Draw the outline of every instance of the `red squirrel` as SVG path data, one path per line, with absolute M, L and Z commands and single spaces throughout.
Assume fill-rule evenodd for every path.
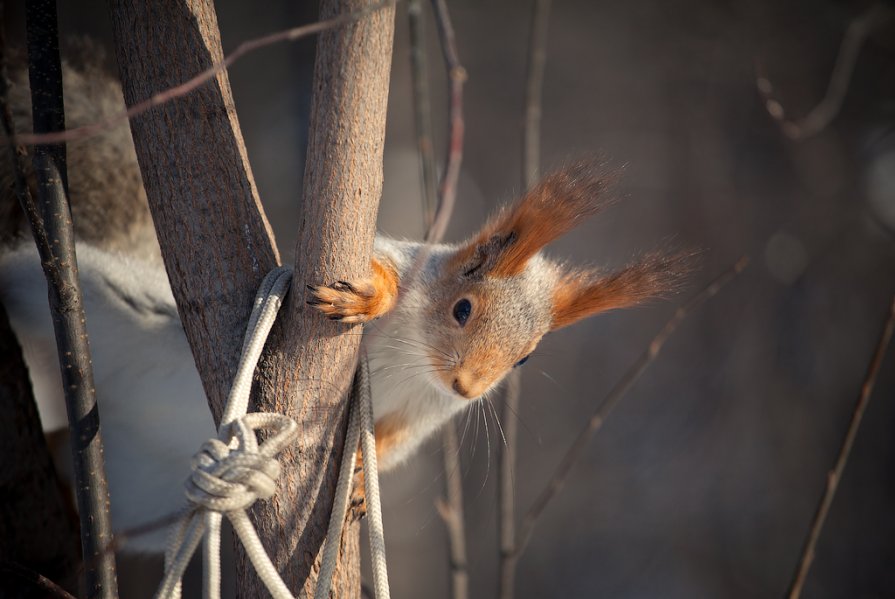
M 470 240 L 457 245 L 429 245 L 377 236 L 371 266 L 372 275 L 368 280 L 309 286 L 312 298 L 307 302 L 330 318 L 351 324 L 383 319 L 364 335 L 374 374 L 403 361 L 408 377 L 374 376 L 372 382 L 378 458 L 384 470 L 404 460 L 420 443 L 445 422 L 496 387 L 512 368 L 523 365 L 545 334 L 607 310 L 632 306 L 671 291 L 688 268 L 686 254 L 651 254 L 612 274 L 567 266 L 544 257 L 542 248 L 606 206 L 607 179 L 600 167 L 582 161 L 549 174 L 515 204 L 501 210 Z
M 582 162 L 550 174 L 513 206 L 502 210 L 466 243 L 434 245 L 376 237 L 370 279 L 322 285 L 312 283 L 306 299 L 323 316 L 349 323 L 367 323 L 363 339 L 371 360 L 373 405 L 380 466 L 387 471 L 407 459 L 420 444 L 454 416 L 494 389 L 511 369 L 524 363 L 545 334 L 600 312 L 634 305 L 673 289 L 686 269 L 685 256 L 652 254 L 614 273 L 572 268 L 546 258 L 540 250 L 604 206 L 605 181 L 597 170 Z M 188 476 L 191 457 L 206 439 L 216 436 L 213 423 L 154 238 L 143 230 L 150 218 L 115 218 L 116 210 L 148 215 L 130 136 L 115 134 L 71 145 L 69 162 L 89 171 L 69 176 L 78 245 L 77 249 L 103 429 L 114 528 L 121 530 L 155 521 L 184 506 L 182 482 Z M 45 431 L 65 426 L 54 334 L 46 305 L 46 283 L 32 241 L 21 238 L 0 251 L 0 296 L 25 353 Z M 98 120 L 96 106 L 121 106 L 121 89 L 107 77 L 92 86 L 99 99 L 82 94 L 84 74 L 66 69 L 66 112 L 72 126 Z M 138 551 L 163 551 L 165 530 L 133 538 L 126 547 Z M 15 77 L 12 101 L 27 102 L 26 77 Z M 29 130 L 27 107 L 16 111 L 19 130 Z M 103 185 L 94 185 L 100 169 L 116 173 Z M 2 185 L 0 201 L 15 202 L 10 186 Z M 0 163 L 0 181 L 9 182 L 9 165 Z

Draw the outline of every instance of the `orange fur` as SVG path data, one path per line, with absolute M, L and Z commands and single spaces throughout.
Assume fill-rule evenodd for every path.
M 607 275 L 601 275 L 592 271 L 572 271 L 563 276 L 554 289 L 552 330 L 559 329 L 586 317 L 609 310 L 633 306 L 653 298 L 662 296 L 674 291 L 690 269 L 691 253 L 680 253 L 668 256 L 659 254 L 647 255 L 635 263 L 617 272 Z
M 530 258 L 546 245 L 578 225 L 587 217 L 596 213 L 608 203 L 603 194 L 614 178 L 606 173 L 606 169 L 582 162 L 564 168 L 545 177 L 515 205 L 498 213 L 474 238 L 458 251 L 453 260 L 452 265 L 459 268 L 474 261 L 477 254 L 486 251 L 499 252 L 488 265 L 487 274 L 497 277 L 511 277 L 522 271 Z
M 356 283 L 338 282 L 328 286 L 309 286 L 313 299 L 307 302 L 333 320 L 339 320 L 346 323 L 360 323 L 369 321 L 384 315 L 393 308 L 397 300 L 399 279 L 396 270 L 390 265 L 373 258 L 371 262 L 372 275 L 369 279 Z

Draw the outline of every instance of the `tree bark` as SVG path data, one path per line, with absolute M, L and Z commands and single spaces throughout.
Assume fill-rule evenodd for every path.
M 382 162 L 394 23 L 394 7 L 385 8 L 358 22 L 320 34 L 317 45 L 308 149 L 293 283 L 284 328 L 289 334 L 277 337 L 277 348 L 263 368 L 263 387 L 274 392 L 262 394 L 260 409 L 288 413 L 303 427 L 299 440 L 286 460 L 297 465 L 281 479 L 281 489 L 273 501 L 254 506 L 260 536 L 271 549 L 274 562 L 286 574 L 289 586 L 309 596 L 315 587 L 320 552 L 333 499 L 347 415 L 344 400 L 352 379 L 362 328 L 331 322 L 305 306 L 305 284 L 352 280 L 369 276 L 369 263 L 375 232 L 375 220 L 382 187 Z M 357 525 L 348 527 L 343 537 L 343 557 L 332 584 L 335 597 L 359 596 Z M 320 19 L 356 10 L 371 4 L 368 0 L 322 0 Z M 245 571 L 245 559 L 239 565 Z
M 394 14 L 391 6 L 357 22 L 320 35 L 315 71 L 311 122 L 293 287 L 258 369 L 253 409 L 278 411 L 296 418 L 302 431 L 296 446 L 281 454 L 283 472 L 275 498 L 255 505 L 252 515 L 262 541 L 288 586 L 300 597 L 313 594 L 321 548 L 332 503 L 346 422 L 345 397 L 352 375 L 362 329 L 330 322 L 305 307 L 306 284 L 367 276 L 382 181 L 382 157 Z M 279 259 L 257 195 L 236 117 L 226 72 L 193 94 L 144 113 L 131 123 L 140 166 L 172 288 L 216 422 L 232 380 L 254 293 L 261 279 Z M 185 79 L 223 59 L 216 19 L 210 0 L 189 0 L 179 3 L 112 0 L 112 14 L 119 65 L 128 106 Z M 359 595 L 358 526 L 349 526 L 343 536 L 342 563 L 333 585 L 336 597 Z M 266 593 L 240 550 L 238 554 L 238 596 L 257 597 Z M 355 10 L 371 4 L 363 0 L 322 0 L 320 18 Z
M 244 331 L 255 292 L 264 275 L 278 263 L 279 257 L 258 196 L 235 111 L 227 73 L 223 72 L 193 93 L 152 109 L 130 121 L 139 163 L 164 260 L 183 323 L 216 423 L 220 418 L 238 360 Z M 161 90 L 177 85 L 224 58 L 212 0 L 187 0 L 183 2 L 146 2 L 142 0 L 111 0 L 111 10 L 116 50 L 126 104 L 132 105 Z

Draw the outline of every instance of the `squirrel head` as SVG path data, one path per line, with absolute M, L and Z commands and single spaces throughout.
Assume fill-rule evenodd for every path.
M 478 398 L 498 384 L 511 369 L 524 363 L 545 334 L 607 310 L 632 306 L 674 290 L 688 270 L 689 254 L 647 254 L 621 270 L 610 273 L 568 267 L 545 258 L 541 249 L 607 205 L 606 190 L 613 179 L 588 163 L 578 163 L 550 174 L 513 205 L 500 211 L 470 240 L 462 244 L 447 258 L 446 267 L 432 287 L 427 321 L 434 350 L 429 354 L 441 386 L 464 398 Z

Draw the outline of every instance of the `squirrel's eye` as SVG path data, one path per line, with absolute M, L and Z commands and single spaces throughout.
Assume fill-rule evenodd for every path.
M 518 367 L 526 363 L 530 357 L 530 354 L 524 357 L 515 364 L 514 367 Z
M 464 298 L 457 301 L 453 308 L 453 315 L 457 322 L 462 326 L 464 326 L 470 316 L 472 308 L 471 302 L 469 300 Z

